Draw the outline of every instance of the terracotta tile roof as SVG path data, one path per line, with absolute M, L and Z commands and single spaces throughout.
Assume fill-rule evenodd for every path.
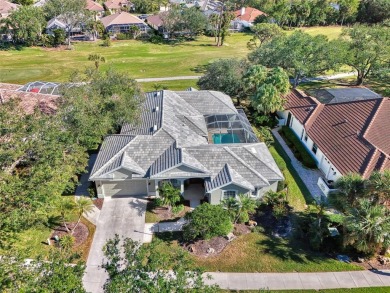
M 11 13 L 13 11 L 11 10 L 16 10 L 19 6 L 19 5 L 12 3 L 8 1 L 2 0 L 0 0 L 0 18 L 3 16 L 1 15 L 5 16 Z
M 143 20 L 140 19 L 134 15 L 131 14 L 126 12 L 121 12 L 119 13 L 113 14 L 102 18 L 101 21 L 106 28 L 111 25 L 130 24 L 138 24 L 140 23 L 145 24 Z
M 46 114 L 52 114 L 56 111 L 57 107 L 56 102 L 58 96 L 54 95 L 38 94 L 39 93 L 18 91 L 17 92 L 16 87 L 20 89 L 21 85 L 13 85 L 0 83 L 0 107 L 1 103 L 5 103 L 13 99 L 20 99 L 20 106 L 25 110 L 26 114 L 30 114 L 34 112 L 35 107 L 37 107 Z
M 390 98 L 383 98 L 379 107 L 365 133 L 363 137 L 373 145 L 384 153 L 390 156 Z
M 17 90 L 22 87 L 22 85 L 14 84 L 4 83 L 0 83 L 0 90 Z
M 267 14 L 257 9 L 250 7 L 245 7 L 245 8 L 235 11 L 234 13 L 237 19 L 244 21 L 251 22 L 249 23 L 254 22 L 254 21 L 258 16 L 263 15 L 267 16 Z M 244 14 L 242 14 L 243 11 L 241 10 L 244 10 Z
M 291 111 L 294 116 L 298 119 L 301 124 L 305 124 L 307 120 L 314 111 L 319 104 L 316 100 L 295 89 L 294 88 L 291 92 L 283 96 L 284 99 L 286 99 L 285 109 Z
M 161 26 L 163 25 L 163 19 L 162 21 L 161 16 L 164 14 L 162 13 L 159 14 L 150 16 L 146 18 L 146 22 L 152 26 L 156 29 Z
M 368 176 L 378 163 L 378 161 L 382 156 L 380 152 L 366 140 L 363 136 L 381 103 L 381 99 L 324 105 L 322 109 L 309 128 L 305 125 L 306 130 L 309 136 L 341 173 L 345 174 L 349 172 L 357 172 Z
M 130 2 L 126 0 L 109 0 L 111 1 L 106 1 L 104 4 L 107 9 L 119 9 L 123 6 L 121 5 L 131 5 L 131 2 Z
M 99 3 L 92 0 L 87 0 L 86 9 L 92 11 L 104 11 L 104 10 L 103 6 L 99 4 Z

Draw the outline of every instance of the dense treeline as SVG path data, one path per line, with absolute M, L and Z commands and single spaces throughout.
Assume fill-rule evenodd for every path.
M 40 222 L 47 222 L 49 208 L 64 194 L 70 194 L 74 189 L 78 181 L 77 174 L 84 172 L 88 157 L 87 150 L 96 150 L 104 135 L 115 133 L 124 122 L 135 122 L 140 101 L 138 88 L 135 81 L 126 76 L 110 70 L 105 73 L 99 73 L 93 69 L 86 77 L 77 76 L 77 82 L 84 81 L 89 82 L 82 85 L 63 88 L 61 97 L 56 100 L 56 113 L 41 112 L 44 105 L 40 105 L 31 113 L 27 113 L 17 99 L 2 104 L 0 108 L 0 237 L 0 246 L 4 248 L 11 244 L 14 235 Z

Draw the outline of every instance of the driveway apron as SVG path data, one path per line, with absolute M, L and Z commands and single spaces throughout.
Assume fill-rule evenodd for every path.
M 142 242 L 144 235 L 146 200 L 132 197 L 119 197 L 117 198 L 105 198 L 103 206 L 97 223 L 96 230 L 90 252 L 87 261 L 86 273 L 83 278 L 83 283 L 86 291 L 96 293 L 103 292 L 103 286 L 108 277 L 105 271 L 100 267 L 104 259 L 104 255 L 102 250 L 104 245 L 108 239 L 113 238 L 117 234 L 121 237 L 130 238 L 136 241 Z

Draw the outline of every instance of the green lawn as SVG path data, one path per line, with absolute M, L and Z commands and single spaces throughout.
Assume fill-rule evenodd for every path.
M 74 50 L 65 50 L 37 48 L 23 48 L 19 50 L 0 51 L 0 60 L 2 60 L 0 68 L 0 82 L 6 82 L 23 84 L 30 81 L 40 80 L 49 81 L 67 81 L 70 73 L 94 65 L 88 60 L 88 55 L 92 53 L 100 54 L 105 57 L 107 62 L 100 67 L 104 69 L 112 67 L 128 73 L 135 78 L 180 76 L 185 75 L 198 75 L 203 66 L 220 58 L 227 58 L 238 57 L 245 58 L 249 52 L 246 45 L 252 35 L 243 33 L 236 33 L 227 37 L 224 47 L 215 47 L 213 38 L 203 36 L 194 41 L 175 45 L 153 44 L 146 42 L 130 40 L 112 42 L 112 47 L 101 47 L 101 41 L 94 43 L 87 42 L 74 44 Z M 311 34 L 321 33 L 333 38 L 339 35 L 341 27 L 314 27 L 303 29 Z M 184 81 L 171 82 L 161 82 L 171 89 L 184 89 Z M 152 86 L 145 85 L 149 90 Z
M 158 86 L 158 89 L 165 89 L 177 91 L 184 90 L 188 89 L 189 87 L 193 87 L 197 88 L 197 80 L 175 80 L 171 81 L 153 82 L 145 82 L 139 83 L 139 84 L 141 88 L 144 92 L 152 91 L 156 90 L 156 86 Z
M 342 31 L 342 27 L 340 26 L 328 26 L 324 27 L 318 26 L 319 27 L 315 27 L 299 28 L 302 30 L 307 33 L 311 35 L 317 35 L 321 34 L 327 36 L 329 40 L 337 39 L 340 35 Z
M 203 258 L 191 256 L 196 266 L 201 267 L 205 270 L 211 272 L 219 271 L 224 272 L 317 272 L 336 271 L 363 270 L 359 266 L 347 264 L 306 249 L 303 242 L 295 240 L 286 240 L 278 238 L 274 238 L 260 233 L 251 233 L 239 237 L 233 241 L 218 255 L 213 257 Z M 173 250 L 181 248 L 174 239 L 180 234 L 174 234 L 172 239 L 163 233 L 157 236 L 165 240 L 158 248 L 161 253 L 169 253 Z
M 388 287 L 370 287 L 366 288 L 353 288 L 349 289 L 345 288 L 339 289 L 331 289 L 309 290 L 279 290 L 271 291 L 269 292 L 276 293 L 314 293 L 318 292 L 329 293 L 386 293 L 390 292 L 390 288 Z M 224 290 L 220 290 L 221 293 L 260 293 L 264 291 L 257 290 L 234 291 Z M 265 290 L 264 293 L 267 292 Z

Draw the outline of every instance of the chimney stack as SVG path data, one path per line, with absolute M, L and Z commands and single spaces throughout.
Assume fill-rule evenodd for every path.
M 246 10 L 245 7 L 242 7 L 241 10 L 241 15 L 244 15 Z

